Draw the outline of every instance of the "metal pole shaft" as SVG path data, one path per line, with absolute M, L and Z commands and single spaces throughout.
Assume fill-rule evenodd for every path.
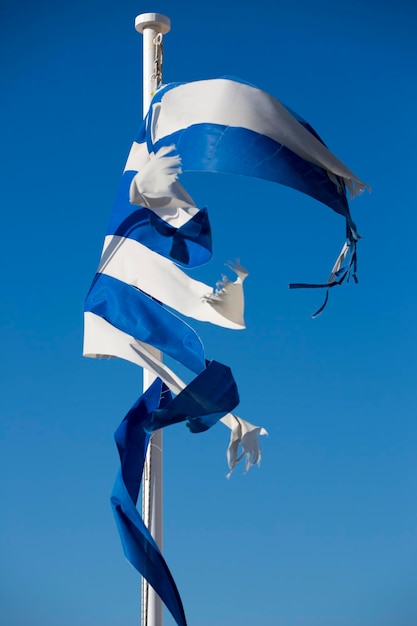
M 153 433 L 147 453 L 142 484 L 142 513 L 144 521 L 161 551 L 162 549 L 162 513 L 163 509 L 162 492 L 162 451 L 163 442 L 161 429 Z M 170 20 L 166 16 L 156 13 L 144 13 L 135 18 L 135 29 L 143 35 L 143 117 L 147 114 L 153 91 L 157 88 L 162 77 L 162 67 L 157 65 L 157 38 L 170 31 Z M 162 626 L 163 616 L 163 605 L 159 597 L 149 585 L 146 580 L 142 579 L 141 626 Z M 143 375 L 143 387 L 144 391 L 151 385 L 155 377 L 145 369 Z M 161 353 L 155 350 L 156 355 L 161 359 Z

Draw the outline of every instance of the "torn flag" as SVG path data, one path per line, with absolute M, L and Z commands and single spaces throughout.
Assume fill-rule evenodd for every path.
M 235 275 L 234 281 L 226 277 L 214 288 L 190 277 L 185 271 L 206 263 L 211 257 L 212 236 L 207 210 L 199 208 L 178 180 L 182 171 L 219 172 L 256 177 L 289 186 L 314 198 L 343 216 L 346 222 L 347 242 L 333 269 L 328 287 L 338 283 L 348 251 L 352 253 L 348 269 L 356 265 L 356 242 L 359 236 L 349 210 L 347 189 L 352 197 L 368 187 L 330 152 L 310 125 L 270 95 L 240 80 L 228 77 L 191 83 L 166 85 L 157 90 L 129 154 L 105 237 L 101 259 L 84 305 L 84 356 L 96 358 L 122 358 L 152 372 L 157 378 L 151 390 L 140 397 L 115 435 L 121 462 L 121 469 L 112 496 L 112 504 L 126 556 L 161 597 L 179 626 L 185 626 L 185 616 L 176 586 L 164 560 L 149 534 L 136 508 L 144 456 L 151 431 L 184 421 L 191 432 L 203 432 L 220 421 L 231 430 L 227 457 L 230 473 L 239 461 L 245 459 L 245 471 L 262 459 L 258 436 L 267 434 L 266 430 L 243 420 L 232 413 L 239 401 L 237 387 L 229 367 L 207 358 L 201 339 L 185 318 L 199 320 L 236 330 L 245 328 L 243 284 L 248 272 L 239 264 L 230 264 L 229 268 Z M 187 384 L 154 353 L 156 349 L 190 371 L 191 381 Z

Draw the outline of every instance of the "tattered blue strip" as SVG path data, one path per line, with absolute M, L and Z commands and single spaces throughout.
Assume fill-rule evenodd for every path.
M 349 245 L 350 251 L 350 258 L 347 264 L 343 266 L 334 274 L 334 278 L 329 282 L 321 284 L 317 283 L 291 283 L 289 286 L 290 289 L 306 288 L 311 289 L 326 289 L 325 299 L 321 306 L 312 314 L 312 318 L 316 318 L 322 313 L 326 306 L 329 298 L 329 290 L 334 287 L 342 285 L 345 281 L 348 282 L 351 276 L 355 283 L 358 283 L 357 273 L 357 259 L 356 242 L 352 240 Z
M 145 525 L 136 507 L 142 476 L 147 447 L 151 438 L 148 432 L 186 420 L 191 432 L 203 432 L 212 426 L 224 415 L 232 411 L 239 402 L 237 388 L 229 368 L 212 360 L 202 373 L 188 385 L 186 389 L 174 398 L 160 379 L 156 379 L 130 410 L 114 434 L 121 462 L 121 468 L 116 480 L 111 497 L 111 502 L 123 548 L 126 558 L 154 589 L 173 616 L 179 626 L 186 626 L 186 620 L 182 603 L 178 590 L 168 567 L 158 547 Z
M 180 595 L 170 571 L 157 545 L 145 525 L 136 507 L 142 476 L 144 462 L 149 441 L 149 436 L 144 429 L 144 424 L 149 422 L 153 411 L 159 407 L 163 408 L 171 396 L 158 378 L 134 405 L 116 431 L 115 436 L 121 463 L 121 469 L 117 477 L 111 497 L 111 503 L 122 544 L 125 556 L 140 574 L 149 582 L 173 616 L 178 626 L 186 626 L 186 619 Z

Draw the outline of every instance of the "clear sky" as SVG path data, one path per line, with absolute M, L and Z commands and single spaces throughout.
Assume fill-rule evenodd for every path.
M 331 150 L 373 189 L 350 202 L 361 238 L 358 248 L 358 282 L 333 289 L 325 312 L 316 319 L 310 318 L 325 296 L 319 291 L 287 289 L 290 282 L 323 282 L 345 239 L 344 219 L 306 195 L 269 182 L 214 175 L 189 175 L 182 181 L 200 206 L 207 205 L 213 230 L 213 260 L 197 275 L 214 285 L 228 260 L 239 258 L 250 274 L 246 282 L 246 331 L 232 331 L 193 324 L 203 338 L 208 356 L 231 366 L 240 390 L 239 416 L 265 427 L 262 464 L 245 475 L 241 466 L 226 480 L 228 431 L 220 424 L 202 435 L 191 435 L 183 424 L 167 429 L 164 436 L 164 554 L 179 588 L 190 626 L 414 626 L 417 622 L 417 449 L 416 200 L 417 8 L 412 0 L 331 2 L 327 0 L 274 3 L 264 0 L 248 4 L 232 1 L 139 3 L 131 0 L 3 1 L 0 12 L 1 116 L 2 296 L 0 302 L 0 322 L 2 353 L 1 444 L 0 624 L 7 626 L 132 626 L 140 623 L 140 577 L 124 558 L 108 500 L 119 465 L 112 434 L 141 391 L 142 371 L 128 362 L 88 360 L 82 357 L 83 303 L 98 264 L 104 234 L 127 154 L 142 117 L 142 37 L 134 29 L 135 16 L 153 10 L 171 18 L 172 30 L 164 39 L 164 83 L 234 75 L 269 92 L 309 121 Z

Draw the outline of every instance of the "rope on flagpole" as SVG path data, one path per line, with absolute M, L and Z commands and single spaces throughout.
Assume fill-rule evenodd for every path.
M 170 29 L 170 18 L 158 13 L 145 13 L 137 16 L 135 20 L 135 29 L 143 35 L 143 117 L 146 116 L 153 94 L 162 83 L 163 37 Z M 150 440 L 145 461 L 142 488 L 142 514 L 143 520 L 160 550 L 162 549 L 162 429 L 153 432 Z M 141 600 L 141 626 L 162 626 L 163 612 L 163 606 L 161 600 L 152 587 L 142 577 Z M 143 388 L 144 392 L 150 385 L 156 377 L 144 369 L 143 376 Z M 158 359 L 162 360 L 161 352 L 152 348 L 152 352 Z
M 159 88 L 162 82 L 162 75 L 163 53 L 163 37 L 161 33 L 157 34 L 153 41 L 155 48 L 154 70 L 153 77 L 156 83 L 156 88 Z

